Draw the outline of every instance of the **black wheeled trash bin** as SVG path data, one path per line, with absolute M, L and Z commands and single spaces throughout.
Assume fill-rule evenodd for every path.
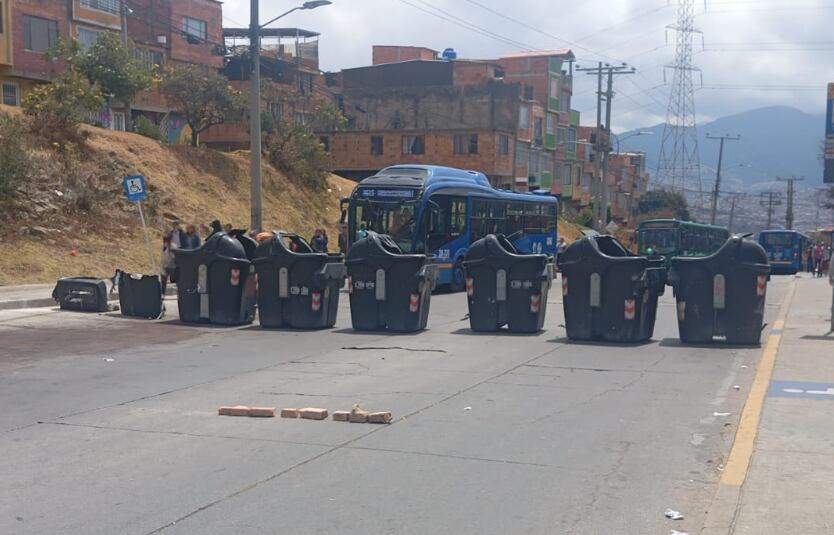
M 437 282 L 437 268 L 425 254 L 403 254 L 401 249 L 390 236 L 369 232 L 367 236 L 353 244 L 348 253 L 345 263 L 347 267 L 352 324 L 354 329 L 363 331 L 386 330 L 401 332 L 414 332 L 426 329 L 432 292 Z
M 159 275 L 147 275 L 126 272 L 120 270 L 117 275 L 118 279 L 117 283 L 119 296 L 121 315 L 153 319 L 159 319 L 163 314 L 164 307 L 161 289 L 161 281 Z
M 175 249 L 177 276 L 178 307 L 181 321 L 190 323 L 205 322 L 221 325 L 238 325 L 252 323 L 254 316 L 256 299 L 254 271 L 243 244 L 235 238 L 221 232 L 210 236 L 199 249 Z
M 53 299 L 57 302 L 62 310 L 93 312 L 106 312 L 108 308 L 107 292 L 105 282 L 101 279 L 86 277 L 67 277 L 58 279 L 52 294 Z
M 737 236 L 731 238 L 715 253 L 706 257 L 676 257 L 671 260 L 670 283 L 675 291 L 680 339 L 685 343 L 699 344 L 711 342 L 714 337 L 724 336 L 727 343 L 733 344 L 756 345 L 760 343 L 766 295 L 766 287 L 770 272 L 770 268 L 765 250 L 757 243 Z
M 554 266 L 550 257 L 544 254 L 520 254 L 504 235 L 490 234 L 472 244 L 467 251 L 464 264 L 470 325 L 473 331 L 488 332 L 498 331 L 506 324 L 510 332 L 531 333 L 540 331 L 544 324 L 548 292 L 553 280 Z
M 295 234 L 278 231 L 274 237 L 260 244 L 256 250 L 254 263 L 258 279 L 258 315 L 261 326 L 267 328 L 277 328 L 320 329 L 333 327 L 336 321 L 339 299 L 339 291 L 344 285 L 346 270 L 341 256 L 314 252 L 307 242 Z
M 633 256 L 612 236 L 595 236 L 584 238 L 571 244 L 562 255 L 559 267 L 562 274 L 562 291 L 566 331 L 569 339 L 586 341 L 595 340 L 632 343 L 648 340 L 652 337 L 656 318 L 658 297 L 665 292 L 666 272 L 662 258 L 648 258 L 644 256 Z

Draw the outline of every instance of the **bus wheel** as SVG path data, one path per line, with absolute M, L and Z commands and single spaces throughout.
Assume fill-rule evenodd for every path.
M 462 263 L 462 260 L 458 259 L 455 263 L 453 268 L 451 281 L 449 287 L 451 292 L 460 292 L 464 290 L 465 286 L 465 275 Z

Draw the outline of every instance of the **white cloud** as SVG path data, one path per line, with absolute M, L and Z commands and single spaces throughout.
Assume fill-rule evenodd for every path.
M 823 114 L 826 83 L 834 80 L 834 63 L 827 61 L 834 47 L 829 28 L 834 9 L 831 0 L 708 0 L 706 13 L 702 2 L 696 2 L 696 24 L 704 33 L 705 51 L 696 37 L 694 62 L 702 68 L 705 88 L 695 93 L 699 122 L 740 111 L 774 104 L 791 105 L 809 113 Z M 474 0 L 333 0 L 333 5 L 289 15 L 276 25 L 298 27 L 321 32 L 320 51 L 322 69 L 333 70 L 370 64 L 372 44 L 422 45 L 439 50 L 452 46 L 465 58 L 491 58 L 522 47 L 501 41 L 505 39 L 539 49 L 563 47 L 566 43 L 511 21 L 476 5 Z M 475 0 L 489 8 L 545 32 L 575 42 L 572 47 L 580 65 L 602 59 L 627 61 L 638 68 L 639 76 L 622 76 L 616 82 L 614 128 L 625 129 L 664 121 L 669 88 L 663 85 L 663 64 L 673 62 L 675 35 L 663 27 L 675 22 L 677 8 L 663 0 L 584 0 L 576 3 L 563 0 Z M 595 80 L 589 76 L 576 76 L 574 108 L 583 110 L 583 124 L 595 121 Z M 249 21 L 248 0 L 227 0 L 224 4 L 225 25 L 237 25 Z M 261 16 L 264 21 L 299 3 L 261 1 Z M 456 17 L 496 35 L 490 36 L 464 28 L 461 20 L 443 20 Z M 417 8 L 433 12 L 431 5 L 448 12 L 433 16 Z M 772 86 L 788 87 L 776 92 Z M 671 71 L 667 71 L 666 79 L 671 82 Z

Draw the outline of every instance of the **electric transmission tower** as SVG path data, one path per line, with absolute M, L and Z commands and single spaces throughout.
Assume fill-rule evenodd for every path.
M 701 32 L 694 27 L 694 0 L 678 0 L 678 14 L 677 23 L 666 27 L 676 32 L 676 55 L 674 63 L 664 66 L 664 83 L 666 76 L 666 69 L 672 69 L 673 74 L 666 120 L 661 142 L 661 149 L 656 177 L 659 188 L 682 192 L 695 188 L 703 196 L 700 174 L 700 166 L 694 97 L 693 73 L 701 71 L 692 64 L 693 44 L 693 35 Z

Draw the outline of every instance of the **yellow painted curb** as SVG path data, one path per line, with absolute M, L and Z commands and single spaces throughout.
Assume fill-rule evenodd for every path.
M 743 410 L 730 454 L 720 481 L 721 485 L 741 486 L 746 478 L 756 439 L 760 419 L 766 395 L 772 375 L 781 340 L 787 314 L 795 292 L 795 278 L 791 283 L 773 326 L 761 356 L 755 377 L 746 401 Z

